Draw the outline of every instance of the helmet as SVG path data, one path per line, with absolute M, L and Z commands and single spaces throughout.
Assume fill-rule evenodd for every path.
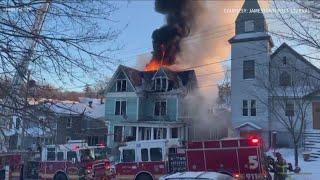
M 282 157 L 281 153 L 277 152 L 276 151 L 275 155 L 277 158 L 281 158 Z

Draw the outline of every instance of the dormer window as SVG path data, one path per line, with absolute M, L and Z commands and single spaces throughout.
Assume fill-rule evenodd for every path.
M 245 21 L 245 32 L 250 32 L 254 31 L 254 20 L 247 20 L 249 21 Z
M 163 77 L 158 77 L 156 78 L 155 79 L 155 90 L 158 91 L 167 91 L 168 87 L 168 82 L 167 78 Z
M 118 79 L 116 85 L 116 91 L 119 92 L 123 92 L 127 91 L 127 81 L 124 79 Z

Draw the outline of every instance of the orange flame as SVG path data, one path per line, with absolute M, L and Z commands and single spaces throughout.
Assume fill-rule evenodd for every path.
M 144 70 L 147 71 L 155 71 L 159 69 L 160 67 L 165 66 L 169 66 L 166 64 L 164 64 L 159 61 L 156 59 L 151 59 L 149 63 L 147 64 L 146 65 Z

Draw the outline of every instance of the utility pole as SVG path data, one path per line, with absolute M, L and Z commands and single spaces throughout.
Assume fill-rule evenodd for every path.
M 15 115 L 19 116 L 25 113 L 21 112 L 21 106 L 23 106 L 27 103 L 25 98 L 23 97 L 23 93 L 22 91 L 24 83 L 24 79 L 26 79 L 28 75 L 28 67 L 33 56 L 36 48 L 43 25 L 52 0 L 46 0 L 37 11 L 34 22 L 32 26 L 30 34 L 31 34 L 32 38 L 28 38 L 26 42 L 26 50 L 22 56 L 16 67 L 15 66 L 16 71 L 12 80 L 11 85 L 11 89 L 9 90 L 9 94 L 5 99 L 5 104 L 7 104 L 9 108 L 5 108 L 5 113 L 7 117 L 11 118 Z M 25 122 L 21 119 L 23 126 L 25 126 Z M 4 141 L 4 136 L 2 140 L 0 135 L 0 141 Z M 24 132 L 22 132 L 22 136 L 24 136 Z M 23 112 L 23 107 L 22 110 Z

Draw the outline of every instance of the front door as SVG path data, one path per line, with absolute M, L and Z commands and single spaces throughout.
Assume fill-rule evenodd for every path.
M 320 102 L 314 102 L 312 103 L 313 109 L 313 129 L 320 129 Z

